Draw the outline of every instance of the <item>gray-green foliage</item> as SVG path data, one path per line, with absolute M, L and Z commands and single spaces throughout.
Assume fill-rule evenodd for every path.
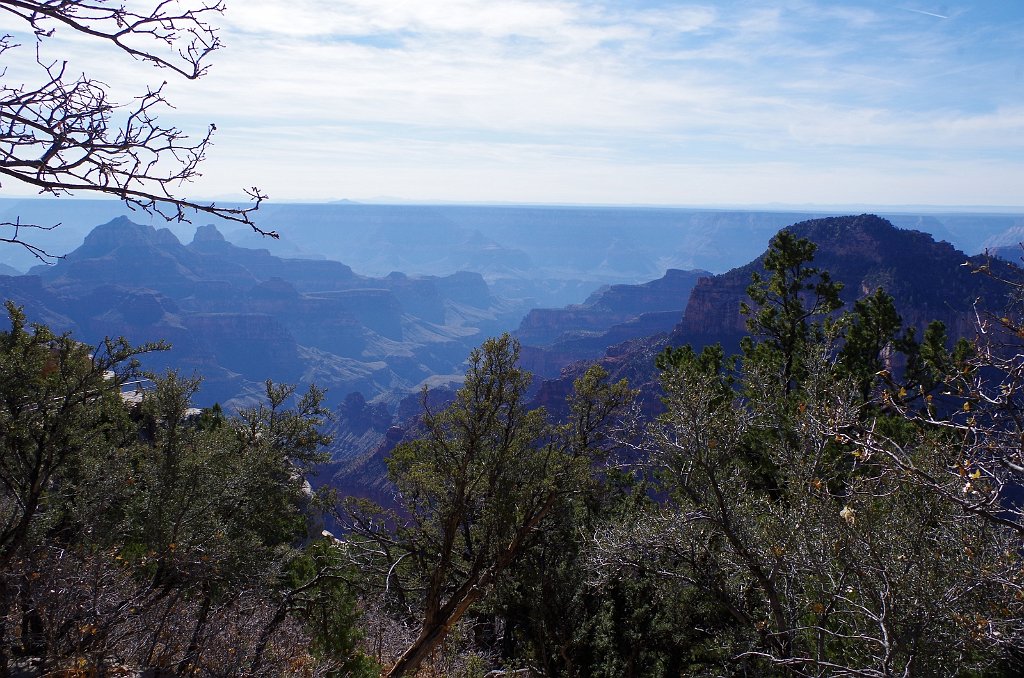
M 452 404 L 439 413 L 424 409 L 422 436 L 396 447 L 389 462 L 389 473 L 399 492 L 405 514 L 391 518 L 397 529 L 375 529 L 367 511 L 349 506 L 354 526 L 366 553 L 385 555 L 393 562 L 379 566 L 387 571 L 388 585 L 421 619 L 418 637 L 389 672 L 394 676 L 415 670 L 434 646 L 443 641 L 448 629 L 484 598 L 515 564 L 534 551 L 554 522 L 553 513 L 565 504 L 567 497 L 584 492 L 592 481 L 593 467 L 603 445 L 606 427 L 630 396 L 624 383 L 608 384 L 603 373 L 594 369 L 578 381 L 570 403 L 571 416 L 564 425 L 549 424 L 542 409 L 526 409 L 526 390 L 531 377 L 518 366 L 519 345 L 507 335 L 489 340 L 471 354 L 465 382 Z
M 0 535 L 0 657 L 6 669 L 15 654 L 28 655 L 45 670 L 79 669 L 102 673 L 114 666 L 157 669 L 173 675 L 211 672 L 220 675 L 279 675 L 287 669 L 316 674 L 359 657 L 350 641 L 330 652 L 316 643 L 323 633 L 308 609 L 312 601 L 329 599 L 348 606 L 348 614 L 336 617 L 327 638 L 346 638 L 344 626 L 353 627 L 354 597 L 330 561 L 299 552 L 307 538 L 312 499 L 303 474 L 322 458 L 323 393 L 314 388 L 299 396 L 293 387 L 267 383 L 267 402 L 230 418 L 216 408 L 197 415 L 190 407 L 200 381 L 171 373 L 155 378 L 155 387 L 134 407 L 122 400 L 121 383 L 137 369 L 133 358 L 140 352 L 123 341 L 109 341 L 95 352 L 66 336 L 54 336 L 45 326 L 28 327 L 20 310 L 8 304 L 12 330 L 0 334 L 0 504 L 4 526 Z
M 308 545 L 299 556 L 289 563 L 287 581 L 289 587 L 287 605 L 289 612 L 302 620 L 310 636 L 310 652 L 326 662 L 329 676 L 350 677 L 364 676 L 371 678 L 380 674 L 380 668 L 361 651 L 359 644 L 362 638 L 359 628 L 361 612 L 349 581 L 357 574 L 334 542 L 319 540 Z
M 6 306 L 12 329 L 0 333 L 0 483 L 4 492 L 0 498 L 0 566 L 6 566 L 19 556 L 33 532 L 60 519 L 53 500 L 74 491 L 68 481 L 80 473 L 85 457 L 108 445 L 118 444 L 125 434 L 126 420 L 117 395 L 118 387 L 136 369 L 135 356 L 158 346 L 133 348 L 123 341 L 106 341 L 96 352 L 65 335 L 56 335 L 42 325 L 28 326 L 23 311 L 9 302 Z
M 97 531 L 107 543 L 117 545 L 126 558 L 132 558 L 152 569 L 154 580 L 218 588 L 253 584 L 260 576 L 275 576 L 280 561 L 289 557 L 291 546 L 305 536 L 303 478 L 292 458 L 311 455 L 311 448 L 321 441 L 316 429 L 324 413 L 316 407 L 304 412 L 285 409 L 282 388 L 268 383 L 268 404 L 242 414 L 239 419 L 209 418 L 204 422 L 193 421 L 188 412 L 200 381 L 170 373 L 158 379 L 155 390 L 145 398 L 138 416 L 144 439 L 97 460 L 92 478 L 103 485 L 88 493 L 89 500 L 100 504 L 89 508 L 102 529 Z
M 706 604 L 689 612 L 695 626 L 719 628 L 695 673 L 747 672 L 804 675 L 930 675 L 999 671 L 1021 639 L 1021 577 L 1016 533 L 965 507 L 942 488 L 922 480 L 945 477 L 959 466 L 970 484 L 971 469 L 949 429 L 909 418 L 892 404 L 908 394 L 881 365 L 885 349 L 899 342 L 898 323 L 885 296 L 877 295 L 858 306 L 852 319 L 829 318 L 836 307 L 815 283 L 798 284 L 813 249 L 782 240 L 767 262 L 785 262 L 767 281 L 755 278 L 752 297 L 759 304 L 742 359 L 730 363 L 716 346 L 697 354 L 688 348 L 670 349 L 659 358 L 666 411 L 648 431 L 651 462 L 660 474 L 668 500 L 634 524 L 609 528 L 600 537 L 592 561 L 603 582 L 615 574 L 658 570 L 684 588 L 704 593 Z M 953 366 L 960 358 L 948 352 L 934 329 L 925 345 L 906 347 L 911 357 L 934 353 L 918 364 Z M 887 396 L 877 403 L 867 399 L 876 392 Z
M 472 643 L 475 660 L 555 676 L 795 675 L 1017 675 L 1024 638 L 1024 606 L 1019 511 L 1007 504 L 1011 484 L 1024 475 L 1019 446 L 1022 373 L 1019 357 L 983 344 L 949 346 L 944 326 L 932 322 L 920 337 L 904 326 L 891 297 L 879 289 L 842 314 L 838 284 L 811 265 L 814 245 L 784 233 L 773 241 L 763 276 L 754 276 L 746 311 L 750 333 L 739 356 L 727 357 L 719 346 L 667 348 L 658 358 L 664 407 L 662 414 L 617 432 L 625 456 L 606 457 L 605 423 L 631 396 L 623 385 L 609 386 L 596 368 L 577 384 L 568 423 L 556 427 L 523 406 L 527 377 L 516 365 L 517 345 L 506 337 L 490 341 L 472 355 L 466 383 L 450 408 L 425 414 L 420 438 L 397 447 L 389 468 L 405 510 L 396 514 L 351 502 L 348 554 L 387 589 L 392 611 L 415 624 L 419 635 L 389 673 L 412 672 L 455 622 L 472 619 L 480 631 L 472 641 L 463 624 L 459 642 Z M 1024 336 L 1012 319 L 1000 318 L 1002 328 Z

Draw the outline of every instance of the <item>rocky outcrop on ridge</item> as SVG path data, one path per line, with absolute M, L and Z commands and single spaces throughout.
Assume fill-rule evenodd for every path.
M 29 316 L 95 344 L 105 336 L 124 336 L 135 344 L 165 339 L 174 349 L 146 357 L 145 366 L 156 371 L 171 368 L 200 372 L 206 381 L 200 395 L 211 403 L 244 404 L 259 396 L 264 379 L 317 384 L 328 389 L 333 403 L 358 390 L 369 399 L 388 392 L 415 391 L 419 383 L 432 375 L 457 373 L 468 352 L 487 337 L 511 327 L 525 309 L 495 297 L 478 273 L 458 273 L 448 276 L 409 276 L 398 272 L 380 279 L 358 275 L 348 266 L 337 261 L 279 258 L 262 249 L 247 249 L 228 242 L 214 226 L 199 226 L 191 243 L 183 244 L 173 233 L 121 217 L 95 228 L 78 248 L 53 266 L 36 266 L 29 276 L 0 277 L 0 295 L 25 306 Z

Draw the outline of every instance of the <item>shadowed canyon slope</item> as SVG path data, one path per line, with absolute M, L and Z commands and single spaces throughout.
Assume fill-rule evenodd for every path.
M 523 345 L 523 363 L 538 377 L 554 377 L 564 367 L 574 361 L 595 359 L 603 355 L 608 346 L 670 330 L 679 322 L 692 290 L 700 278 L 712 276 L 707 270 L 684 271 L 670 268 L 662 278 L 638 285 L 619 284 L 605 287 L 592 294 L 584 303 L 559 309 L 532 309 L 521 322 L 515 334 Z
M 136 224 L 122 217 L 94 229 L 79 248 L 53 266 L 36 268 L 26 277 L 0 277 L 0 295 L 25 306 L 30 317 L 73 332 L 80 339 L 95 343 L 103 337 L 123 335 L 135 343 L 166 339 L 174 349 L 146 357 L 146 366 L 155 369 L 170 367 L 199 372 L 206 380 L 203 398 L 236 404 L 259 392 L 264 379 L 311 383 L 329 388 L 335 401 L 356 390 L 370 397 L 416 387 L 422 380 L 460 372 L 467 352 L 488 336 L 514 325 L 525 310 L 493 296 L 481 276 L 474 273 L 412 277 L 397 272 L 383 278 L 361 277 L 339 261 L 283 259 L 262 250 L 242 248 L 227 242 L 213 225 L 198 228 L 192 241 L 183 245 L 170 231 Z
M 952 337 L 973 337 L 976 330 L 976 310 L 986 308 L 998 312 L 1007 304 L 1008 288 L 990 276 L 973 272 L 988 260 L 982 256 L 969 257 L 946 242 L 938 242 L 926 233 L 896 228 L 888 221 L 872 214 L 811 220 L 793 224 L 788 230 L 817 244 L 814 267 L 831 272 L 833 279 L 844 283 L 841 297 L 849 309 L 854 301 L 881 287 L 891 294 L 905 325 L 916 327 L 919 332 L 932 320 L 942 320 Z M 692 290 L 681 321 L 668 333 L 635 340 L 610 348 L 600 362 L 615 376 L 625 376 L 635 385 L 652 387 L 656 377 L 652 358 L 665 346 L 691 344 L 697 349 L 719 342 L 729 351 L 737 351 L 740 338 L 746 333 L 745 319 L 739 311 L 754 272 L 763 273 L 764 254 L 754 261 L 720 275 L 700 279 Z M 579 363 L 565 370 L 560 378 L 543 384 L 539 400 L 546 403 L 556 403 L 559 395 L 567 392 L 572 380 L 586 367 Z M 1020 270 L 1003 262 L 992 262 L 998 277 L 1019 278 Z
M 921 329 L 934 319 L 945 323 L 953 337 L 972 337 L 975 330 L 975 303 L 997 310 L 1005 305 L 1008 289 L 993 278 L 972 272 L 974 266 L 984 263 L 984 257 L 970 257 L 922 232 L 895 228 L 891 223 L 872 214 L 805 221 L 792 225 L 789 230 L 818 244 L 814 265 L 845 285 L 841 295 L 847 305 L 883 286 L 892 296 L 905 324 Z M 673 319 L 655 334 L 636 333 L 616 343 L 614 329 L 595 333 L 595 338 L 607 341 L 599 361 L 615 379 L 626 378 L 642 391 L 642 400 L 651 411 L 659 407 L 654 358 L 667 345 L 693 344 L 696 349 L 719 341 L 730 351 L 737 351 L 739 339 L 746 333 L 745 320 L 739 310 L 754 271 L 763 272 L 764 254 L 748 264 L 715 277 L 695 272 L 670 271 L 664 278 L 643 285 L 614 287 L 594 294 L 586 303 L 564 309 L 533 310 L 523 321 L 517 333 L 524 342 L 523 362 L 542 379 L 572 359 L 573 334 L 588 334 L 586 327 L 616 322 L 615 299 L 655 299 L 659 290 L 664 293 L 658 303 L 672 303 L 672 291 L 691 289 L 684 312 L 651 312 L 655 318 L 670 313 Z M 381 482 L 387 452 L 403 436 L 400 427 L 377 435 L 378 448 L 335 468 L 332 482 L 348 493 Z M 589 356 L 564 368 L 559 376 L 538 382 L 535 403 L 543 405 L 555 416 L 560 414 L 573 382 L 595 359 Z M 998 276 L 1019 276 L 1018 269 L 999 263 Z M 410 401 L 406 410 L 414 417 L 416 404 Z M 395 417 L 403 428 L 412 422 Z M 684 296 L 673 302 L 682 305 Z
M 497 295 L 482 273 L 366 276 L 335 260 L 290 258 L 232 244 L 213 226 L 199 227 L 186 245 L 173 232 L 119 218 L 94 229 L 66 259 L 19 277 L 0 274 L 0 295 L 25 306 L 30 317 L 94 343 L 106 336 L 124 335 L 134 342 L 168 340 L 174 350 L 149 356 L 145 365 L 154 370 L 172 367 L 204 375 L 203 401 L 239 405 L 261 395 L 263 379 L 316 384 L 330 389 L 331 405 L 337 408 L 335 455 L 328 474 L 341 488 L 373 487 L 382 480 L 384 454 L 402 436 L 402 427 L 418 413 L 418 386 L 458 382 L 467 353 L 486 337 L 515 328 L 523 346 L 523 363 L 538 376 L 538 402 L 556 406 L 586 362 L 600 359 L 612 374 L 640 386 L 654 382 L 653 357 L 665 345 L 723 343 L 732 351 L 745 329 L 739 310 L 753 271 L 763 270 L 763 257 L 715 277 L 704 270 L 670 269 L 642 284 L 606 284 L 579 303 L 562 308 L 531 309 L 527 299 L 510 300 Z M 942 320 L 956 337 L 972 335 L 976 299 L 998 310 L 1007 291 L 989 277 L 970 273 L 966 254 L 921 232 L 898 229 L 882 218 L 864 215 L 801 221 L 789 229 L 819 244 L 815 263 L 845 285 L 842 295 L 847 304 L 881 286 L 891 293 L 905 322 L 920 328 L 932 320 Z M 771 234 L 766 232 L 758 248 L 763 251 Z

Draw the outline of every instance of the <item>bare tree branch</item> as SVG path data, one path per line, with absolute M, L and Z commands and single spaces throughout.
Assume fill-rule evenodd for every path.
M 224 12 L 224 2 L 150 2 L 145 10 L 134 10 L 102 0 L 0 0 L 0 10 L 23 19 L 36 36 L 34 61 L 40 78 L 34 83 L 9 83 L 5 69 L 0 76 L 0 176 L 37 188 L 40 193 L 59 197 L 79 192 L 115 196 L 132 208 L 171 221 L 188 222 L 191 210 L 248 225 L 257 233 L 277 239 L 276 231 L 262 229 L 252 221 L 252 214 L 268 196 L 255 187 L 244 190 L 252 203 L 241 208 L 194 201 L 178 195 L 181 186 L 196 179 L 216 128 L 212 123 L 201 137 L 191 138 L 175 127 L 160 124 L 159 109 L 172 107 L 164 95 L 165 81 L 125 104 L 111 100 L 108 85 L 86 74 L 73 75 L 67 60 L 46 60 L 40 47 L 61 28 L 109 43 L 136 59 L 167 69 L 189 79 L 201 78 L 208 70 L 207 57 L 222 45 L 209 19 Z M 0 224 L 0 241 L 20 245 L 43 262 L 57 257 L 32 243 L 22 230 L 32 228 L 53 228 L 16 222 Z M 9 33 L 0 37 L 0 56 L 22 47 Z

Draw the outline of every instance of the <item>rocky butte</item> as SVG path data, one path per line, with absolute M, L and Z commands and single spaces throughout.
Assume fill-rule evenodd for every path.
M 36 266 L 28 276 L 0 277 L 0 295 L 24 306 L 31 317 L 93 343 L 105 336 L 123 335 L 135 344 L 163 339 L 173 344 L 172 351 L 147 356 L 147 369 L 175 368 L 204 375 L 203 398 L 230 406 L 247 402 L 261 393 L 263 380 L 312 383 L 328 388 L 335 404 L 355 390 L 369 398 L 402 390 L 415 390 L 424 379 L 458 374 L 469 349 L 514 324 L 526 309 L 492 295 L 480 274 L 464 272 L 445 276 L 409 276 L 398 272 L 382 278 L 358 275 L 348 266 L 336 261 L 280 258 L 263 249 L 242 248 L 227 242 L 215 226 L 199 226 L 192 241 L 184 245 L 170 230 L 135 224 L 122 216 L 92 230 L 81 246 L 53 266 Z

